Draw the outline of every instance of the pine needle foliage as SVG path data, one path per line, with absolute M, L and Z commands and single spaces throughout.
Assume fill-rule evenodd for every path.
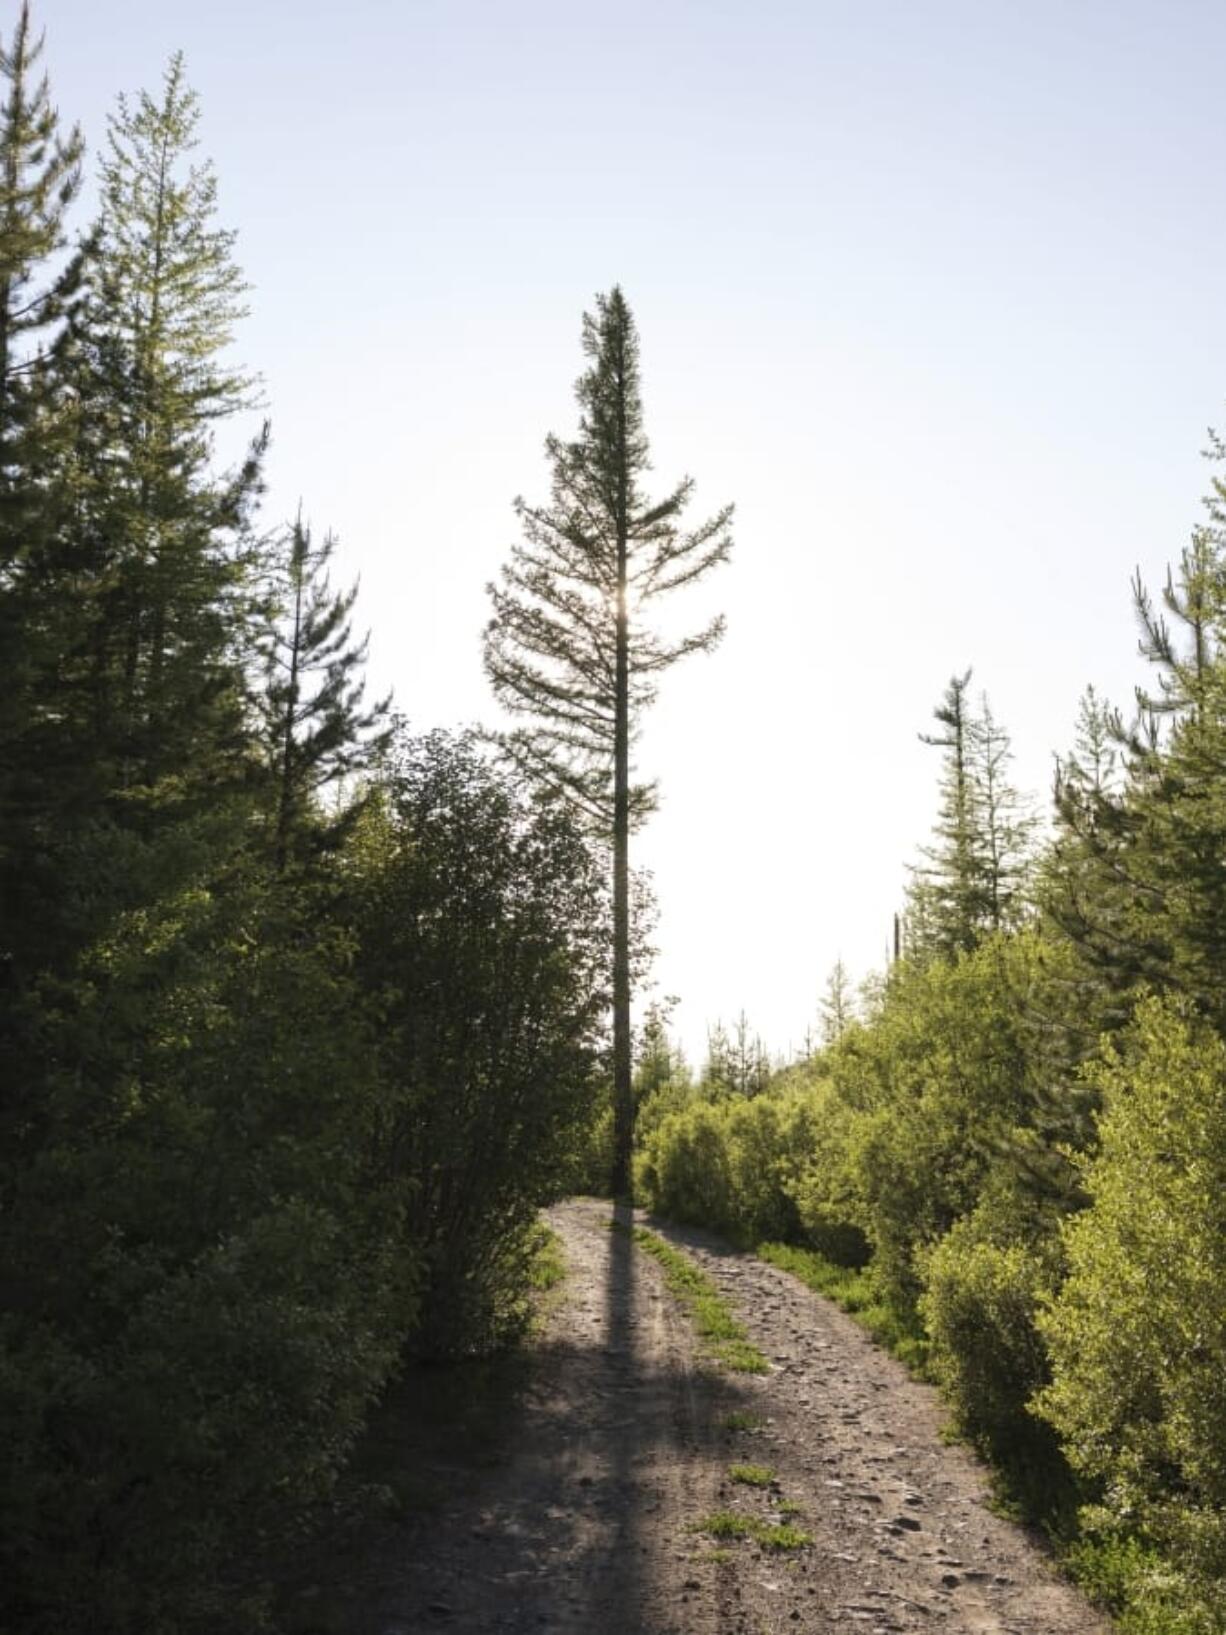
M 300 514 L 283 541 L 274 586 L 276 613 L 263 638 L 265 683 L 261 704 L 262 726 L 272 786 L 274 851 L 277 869 L 283 872 L 309 839 L 317 845 L 335 845 L 361 808 L 352 800 L 335 821 L 327 823 L 318 807 L 319 797 L 331 787 L 343 792 L 345 783 L 369 769 L 390 740 L 390 696 L 366 707 L 364 669 L 369 641 L 353 638 L 351 616 L 358 592 L 357 584 L 338 592 L 332 590 L 327 569 L 336 547 L 336 537 L 328 533 L 318 545 Z
M 545 450 L 553 471 L 549 504 L 515 503 L 522 531 L 498 582 L 488 587 L 493 611 L 484 635 L 484 668 L 500 705 L 531 723 L 498 735 L 502 748 L 519 770 L 566 795 L 613 854 L 613 1013 L 617 1191 L 628 1187 L 633 1108 L 631 1088 L 629 835 L 653 808 L 655 788 L 632 777 L 631 750 L 661 674 L 689 654 L 712 650 L 724 632 L 722 616 L 681 638 L 665 639 L 650 627 L 647 615 L 659 600 L 704 578 L 731 554 L 731 506 L 690 529 L 682 521 L 694 484 L 686 477 L 660 499 L 649 498 L 644 483 L 650 466 L 641 395 L 638 330 L 622 290 L 615 286 L 583 320 L 582 343 L 589 365 L 575 386 L 581 421 L 573 442 L 550 435 Z
M 51 377 L 49 357 L 62 337 L 63 323 L 80 284 L 82 256 L 65 256 L 68 244 L 66 216 L 80 188 L 84 141 L 76 125 L 62 136 L 46 77 L 35 78 L 45 42 L 33 36 L 29 4 L 22 5 L 9 45 L 0 47 L 0 78 L 7 89 L 0 113 L 0 497 L 3 501 L 2 521 L 15 502 L 14 479 L 30 466 L 29 440 L 46 409 Z M 11 567 L 10 550 L 6 549 L 0 572 Z

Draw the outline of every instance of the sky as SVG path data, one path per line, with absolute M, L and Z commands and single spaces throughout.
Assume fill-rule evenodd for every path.
M 371 629 L 371 677 L 420 728 L 495 720 L 479 656 L 491 581 L 516 536 L 513 498 L 547 499 L 546 434 L 573 432 L 581 314 L 620 282 L 640 325 L 646 427 L 660 491 L 694 477 L 693 520 L 735 501 L 735 557 L 677 616 L 728 615 L 723 647 L 667 675 L 638 749 L 641 771 L 660 780 L 661 809 L 633 847 L 659 898 L 657 994 L 679 997 L 674 1026 L 692 1059 L 702 1060 L 708 1027 L 743 1011 L 774 1052 L 798 1049 L 837 958 L 859 979 L 881 968 L 908 871 L 934 820 L 939 754 L 919 741 L 950 676 L 969 667 L 1014 741 L 1014 780 L 1047 810 L 1054 753 L 1066 750 L 1086 684 L 1125 706 L 1142 677 L 1129 585 L 1134 570 L 1157 588 L 1200 517 L 1208 426 L 1226 427 L 1226 211 L 1222 206 L 1226 9 L 1218 3 L 952 0 L 632 0 L 602 8 L 538 0 L 210 0 L 34 0 L 55 102 L 98 152 L 116 93 L 154 87 L 179 48 L 202 104 L 201 151 L 217 164 L 221 214 L 252 287 L 239 355 L 262 376 L 273 429 L 267 519 L 305 515 L 340 536 L 339 573 L 362 580 L 359 619 Z M 16 0 L 0 0 L 0 30 L 11 30 Z

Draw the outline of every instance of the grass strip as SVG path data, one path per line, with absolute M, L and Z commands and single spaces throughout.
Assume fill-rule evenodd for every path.
M 932 1379 L 928 1365 L 930 1346 L 926 1337 L 883 1301 L 874 1286 L 869 1270 L 838 1266 L 816 1251 L 769 1241 L 758 1246 L 756 1252 L 759 1258 L 796 1277 L 809 1288 L 832 1300 L 864 1327 L 876 1342 L 896 1357 L 921 1378 Z
M 532 1288 L 539 1293 L 545 1293 L 555 1288 L 566 1278 L 566 1262 L 561 1236 L 543 1222 L 537 1224 L 532 1251 L 532 1259 L 529 1271 L 529 1280 Z
M 709 1354 L 733 1372 L 763 1374 L 769 1371 L 767 1359 L 749 1340 L 745 1329 L 736 1319 L 714 1283 L 689 1257 L 646 1228 L 631 1228 L 616 1220 L 611 1223 L 612 1228 L 632 1237 L 635 1243 L 661 1265 L 668 1289 L 686 1309 Z
M 751 1539 L 767 1550 L 791 1550 L 804 1548 L 812 1543 L 811 1535 L 790 1524 L 770 1524 L 734 1511 L 721 1511 L 713 1513 L 694 1525 L 694 1530 L 718 1539 Z

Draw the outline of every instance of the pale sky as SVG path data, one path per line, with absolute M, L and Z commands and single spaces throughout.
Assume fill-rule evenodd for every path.
M 728 613 L 723 649 L 670 674 L 645 729 L 640 765 L 660 778 L 664 805 L 636 846 L 661 899 L 659 990 L 681 996 L 677 1030 L 700 1059 L 708 1025 L 743 1009 L 774 1051 L 798 1045 L 836 957 L 858 977 L 881 965 L 906 868 L 932 824 L 938 756 L 917 741 L 951 673 L 971 665 L 1015 743 L 1017 781 L 1047 804 L 1053 751 L 1065 749 L 1086 683 L 1125 704 L 1140 673 L 1128 584 L 1135 565 L 1156 587 L 1199 516 L 1206 426 L 1226 423 L 1226 213 L 1222 206 L 1226 8 L 1216 3 L 917 3 L 658 0 L 597 9 L 547 0 L 350 0 L 346 8 L 297 0 L 34 0 L 56 102 L 98 149 L 116 92 L 157 86 L 168 55 L 181 47 L 203 105 L 202 148 L 218 165 L 222 215 L 253 288 L 240 356 L 264 377 L 273 423 L 269 519 L 305 512 L 341 537 L 340 572 L 362 577 L 361 619 L 371 627 L 371 677 L 422 727 L 493 719 L 479 656 L 488 582 L 515 536 L 513 497 L 546 498 L 545 434 L 572 431 L 581 315 L 596 293 L 620 281 L 640 323 L 646 419 L 661 490 L 687 471 L 697 480 L 694 520 L 730 499 L 737 503 L 735 561 L 691 607 Z

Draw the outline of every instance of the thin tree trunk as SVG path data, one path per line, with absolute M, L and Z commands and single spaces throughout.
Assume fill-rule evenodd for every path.
M 615 679 L 613 886 L 614 948 L 613 965 L 613 1050 L 615 1151 L 613 1185 L 615 1196 L 628 1195 L 631 1189 L 631 1163 L 634 1115 L 632 1089 L 629 938 L 629 642 L 627 592 L 628 525 L 628 473 L 626 466 L 625 370 L 624 357 L 619 360 L 619 407 L 620 463 L 617 526 L 617 589 Z
M 301 554 L 301 534 L 296 529 L 293 546 L 293 559 L 295 574 L 295 608 L 288 691 L 282 736 L 280 779 L 276 833 L 275 863 L 277 874 L 283 873 L 288 863 L 294 801 L 294 728 L 298 697 L 302 634 L 302 610 L 305 562 Z

